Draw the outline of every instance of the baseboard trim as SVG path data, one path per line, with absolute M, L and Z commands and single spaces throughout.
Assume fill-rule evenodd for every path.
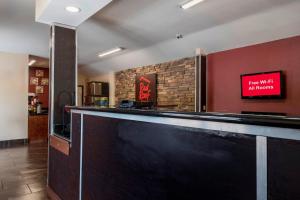
M 14 139 L 16 140 L 12 140 L 0 141 L 0 149 L 14 147 L 27 145 L 28 143 L 28 139 Z
M 47 186 L 47 193 L 48 197 L 52 200 L 61 200 L 61 198 L 52 190 L 50 186 Z

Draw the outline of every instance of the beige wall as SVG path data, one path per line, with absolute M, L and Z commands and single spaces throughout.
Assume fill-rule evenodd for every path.
M 0 114 L 0 141 L 10 140 L 17 139 L 23 139 L 28 138 L 28 100 L 28 69 L 29 71 L 28 62 L 28 55 L 20 54 L 16 54 L 6 53 L 0 52 Z
M 76 85 L 84 85 L 85 86 L 88 79 L 85 75 L 79 73 L 78 76 L 78 84 Z
M 86 95 L 86 92 L 87 78 L 85 75 L 79 72 L 78 71 L 77 84 L 78 85 L 82 85 L 84 88 L 83 94 L 84 98 Z M 82 98 L 78 96 L 82 96 L 78 93 L 80 92 L 77 90 L 77 106 L 82 106 L 84 105 L 80 104 L 80 98 Z M 83 102 L 84 104 L 84 99 L 83 100 L 82 104 Z M 78 89 L 78 87 L 76 88 Z
M 84 95 L 86 95 L 86 86 L 88 81 L 88 77 L 83 74 L 79 73 L 78 74 L 77 85 L 83 85 L 84 87 Z

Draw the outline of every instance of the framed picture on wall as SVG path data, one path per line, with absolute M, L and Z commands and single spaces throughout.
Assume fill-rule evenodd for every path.
M 43 77 L 44 75 L 44 71 L 42 70 L 36 70 L 36 77 Z
M 157 82 L 156 84 L 157 75 L 153 73 L 154 74 L 137 75 L 136 78 L 136 101 L 141 102 L 153 102 L 155 106 L 156 105 L 157 99 Z
M 42 86 L 36 86 L 36 94 L 43 94 L 44 92 L 44 87 Z
M 47 78 L 42 78 L 41 81 L 41 85 L 44 85 L 45 86 L 49 84 L 49 79 Z
M 31 77 L 30 80 L 30 85 L 38 85 L 39 81 L 40 80 L 36 77 Z

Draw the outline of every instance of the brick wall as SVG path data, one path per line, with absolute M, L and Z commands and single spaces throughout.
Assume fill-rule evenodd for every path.
M 135 68 L 122 71 L 116 73 L 116 88 L 115 92 L 116 98 L 116 106 L 123 99 L 135 100 L 135 80 L 136 74 L 142 74 L 157 73 L 157 99 L 158 105 L 179 105 L 175 108 L 171 108 L 180 111 L 194 111 L 195 103 L 195 58 L 191 57 L 169 62 L 153 65 Z

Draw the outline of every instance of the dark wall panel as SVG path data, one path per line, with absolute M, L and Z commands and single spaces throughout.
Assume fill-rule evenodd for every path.
M 171 200 L 176 199 L 193 200 L 198 199 L 221 200 L 256 200 L 256 146 L 255 137 L 223 132 L 190 129 L 172 126 L 130 121 L 97 117 L 85 116 L 84 121 L 83 186 L 84 199 L 119 200 Z
M 74 200 L 79 199 L 79 185 L 80 163 L 80 138 L 81 122 L 81 118 L 80 114 L 73 114 L 72 119 L 73 117 L 72 131 L 73 129 L 72 136 L 72 147 L 71 145 L 69 156 L 67 156 L 60 152 L 50 146 L 49 149 L 49 185 L 54 192 L 61 198 L 64 200 Z
M 65 137 L 69 137 L 70 133 L 68 128 L 70 123 L 70 118 L 69 114 L 65 112 L 64 108 L 66 105 L 75 106 L 76 76 L 76 30 L 61 27 L 57 26 L 53 26 L 52 30 L 54 34 L 54 53 L 50 55 L 54 57 L 54 61 L 53 65 L 51 69 L 53 72 L 53 77 L 50 78 L 53 83 L 54 87 L 50 89 L 53 90 L 53 112 L 54 133 L 59 134 Z
M 269 200 L 300 200 L 300 141 L 295 141 L 279 139 L 268 138 L 268 188 Z

